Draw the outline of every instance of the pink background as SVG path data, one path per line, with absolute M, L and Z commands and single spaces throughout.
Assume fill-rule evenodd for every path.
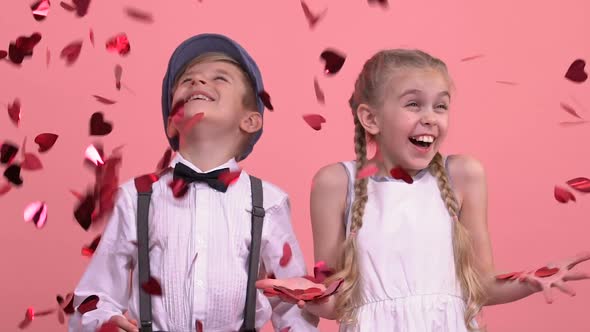
M 243 167 L 282 187 L 291 195 L 294 226 L 310 267 L 314 264 L 308 205 L 310 184 L 314 172 L 327 163 L 354 158 L 352 117 L 346 103 L 363 62 L 380 48 L 419 47 L 445 60 L 457 85 L 452 107 L 452 127 L 442 153 L 465 153 L 479 158 L 487 168 L 489 188 L 489 225 L 498 271 L 533 268 L 589 248 L 590 198 L 576 191 L 577 203 L 559 204 L 553 197 L 553 187 L 577 176 L 589 177 L 590 160 L 586 143 L 590 136 L 589 124 L 562 126 L 559 122 L 576 120 L 560 108 L 560 101 L 572 105 L 583 118 L 590 118 L 590 82 L 575 84 L 563 78 L 568 67 L 576 58 L 590 59 L 588 2 L 583 0 L 543 1 L 392 1 L 388 11 L 363 1 L 308 0 L 313 11 L 329 8 L 326 17 L 311 31 L 306 22 L 299 1 L 156 0 L 92 1 L 87 17 L 79 18 L 61 8 L 58 0 L 54 0 L 47 20 L 34 22 L 27 1 L 3 1 L 0 7 L 0 49 L 7 49 L 10 41 L 38 30 L 44 36 L 31 57 L 19 68 L 4 61 L 0 62 L 0 103 L 5 105 L 17 96 L 23 102 L 21 128 L 11 125 L 3 105 L 0 120 L 0 140 L 7 139 L 20 145 L 27 135 L 29 151 L 37 151 L 32 138 L 45 131 L 61 135 L 52 150 L 40 156 L 45 168 L 37 172 L 23 172 L 24 186 L 0 197 L 1 220 L 0 247 L 3 268 L 0 277 L 0 322 L 4 331 L 14 330 L 29 305 L 41 310 L 55 305 L 55 295 L 73 290 L 88 260 L 79 253 L 96 235 L 84 232 L 73 220 L 74 199 L 68 189 L 82 191 L 94 178 L 82 164 L 83 150 L 96 139 L 88 136 L 88 121 L 92 112 L 101 111 L 114 123 L 114 132 L 102 140 L 107 151 L 125 143 L 121 179 L 152 171 L 166 147 L 160 113 L 160 87 L 168 57 L 176 45 L 190 35 L 205 32 L 224 33 L 241 42 L 261 66 L 276 112 L 266 112 L 265 134 Z M 571 299 L 560 292 L 554 305 L 546 305 L 539 293 L 516 303 L 487 308 L 484 315 L 490 331 L 589 331 L 590 282 L 573 283 L 579 295 Z M 37 200 L 46 200 L 50 217 L 44 229 L 38 230 L 23 221 L 22 212 L 27 203 Z M 323 76 L 319 54 L 327 47 L 334 47 L 348 55 L 342 71 L 333 77 Z M 106 52 L 104 42 L 118 32 L 126 32 L 131 42 L 131 53 L 126 57 Z M 70 68 L 58 57 L 61 49 L 76 38 L 85 40 L 79 60 Z M 129 19 L 122 10 L 127 4 L 153 13 L 155 22 L 149 25 Z M 28 331 L 64 331 L 53 316 L 36 319 Z M 313 131 L 300 117 L 306 113 L 321 113 L 327 120 L 320 132 Z M 313 76 L 317 76 L 328 100 L 325 106 L 315 102 Z M 115 63 L 124 66 L 122 83 L 130 89 L 115 90 L 113 72 Z M 96 94 L 119 101 L 113 106 L 98 104 L 90 95 Z M 336 323 L 322 320 L 321 331 L 336 331 Z M 95 31 L 96 47 L 92 47 L 88 38 L 89 27 Z M 51 63 L 46 67 L 45 50 L 51 50 Z M 480 54 L 484 56 L 467 62 L 463 58 Z M 501 84 L 497 81 L 513 81 L 516 85 Z M 578 267 L 590 272 L 589 263 Z

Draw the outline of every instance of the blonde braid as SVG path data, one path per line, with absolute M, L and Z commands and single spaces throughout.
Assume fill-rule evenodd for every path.
M 436 177 L 441 196 L 450 215 L 453 219 L 453 248 L 456 274 L 467 303 L 466 309 L 464 315 L 465 324 L 470 331 L 478 330 L 471 321 L 477 316 L 481 309 L 485 300 L 485 294 L 484 289 L 475 266 L 471 243 L 471 239 L 467 230 L 458 220 L 459 206 L 458 202 L 450 185 L 447 173 L 443 164 L 443 159 L 440 153 L 437 153 L 430 164 L 430 172 Z

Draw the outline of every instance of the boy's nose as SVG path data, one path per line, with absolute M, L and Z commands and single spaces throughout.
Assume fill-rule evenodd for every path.
M 192 80 L 192 85 L 195 85 L 198 81 L 201 84 L 205 85 L 207 84 L 205 80 L 203 79 L 195 79 L 197 80 Z

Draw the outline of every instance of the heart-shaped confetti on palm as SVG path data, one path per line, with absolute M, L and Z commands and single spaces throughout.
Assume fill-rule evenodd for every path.
M 162 294 L 162 289 L 160 284 L 158 280 L 153 277 L 150 277 L 148 281 L 143 283 L 142 284 L 141 286 L 144 291 L 148 294 L 157 296 L 161 296 Z
M 287 266 L 290 261 L 292 257 L 292 251 L 290 246 L 288 243 L 284 243 L 283 248 L 283 253 L 281 259 L 279 260 L 279 264 L 282 268 L 283 267 Z
M 53 147 L 58 138 L 58 135 L 51 133 L 44 133 L 37 135 L 34 140 L 35 143 L 39 145 L 38 152 L 42 153 L 47 151 Z
M 296 303 L 300 301 L 317 301 L 335 294 L 342 283 L 344 279 L 340 279 L 333 282 L 324 290 L 316 287 L 312 287 L 305 289 L 289 289 L 288 287 L 280 286 L 275 286 L 271 289 L 265 290 L 265 294 L 270 297 L 276 296 L 280 297 L 282 301 L 290 303 Z
M 7 108 L 8 114 L 9 117 L 12 123 L 17 127 L 19 126 L 21 118 L 21 106 L 19 98 L 15 99 L 13 103 L 9 103 Z
M 326 119 L 321 115 L 317 114 L 304 114 L 303 117 L 304 121 L 313 129 L 317 131 L 318 131 L 322 129 L 322 123 L 326 123 Z
M 584 82 L 588 79 L 588 74 L 584 71 L 586 62 L 582 59 L 576 59 L 570 66 L 567 71 L 564 77 L 573 82 L 580 83 Z
M 114 36 L 107 41 L 105 45 L 106 49 L 110 52 L 118 53 L 118 54 L 123 56 L 127 55 L 130 51 L 130 44 L 126 34 L 125 33 L 121 33 Z
M 585 193 L 590 193 L 590 179 L 583 177 L 578 177 L 567 181 L 566 183 L 573 188 L 578 191 Z
M 320 57 L 325 63 L 324 70 L 325 74 L 329 75 L 333 75 L 339 72 L 343 66 L 346 58 L 346 56 L 338 51 L 331 49 L 326 49 L 321 53 Z
M 32 11 L 33 16 L 35 20 L 40 21 L 44 20 L 47 16 L 49 11 L 50 5 L 50 1 L 48 0 L 39 0 L 32 4 L 30 7 Z
M 575 196 L 569 191 L 563 188 L 556 186 L 554 188 L 554 197 L 558 202 L 562 203 L 566 203 L 570 201 L 574 201 L 575 203 L 576 199 Z
M 413 178 L 402 168 L 398 166 L 391 169 L 390 174 L 394 179 L 402 180 L 408 184 L 412 184 L 413 182 Z

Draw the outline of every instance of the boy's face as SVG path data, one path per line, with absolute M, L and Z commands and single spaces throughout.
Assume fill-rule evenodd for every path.
M 178 134 L 183 138 L 191 137 L 197 139 L 205 137 L 209 139 L 228 137 L 233 134 L 238 135 L 243 131 L 254 132 L 261 128 L 249 128 L 246 123 L 249 117 L 259 115 L 255 108 L 249 111 L 244 105 L 244 99 L 247 93 L 252 93 L 246 83 L 248 78 L 237 65 L 225 60 L 206 59 L 188 67 L 178 79 L 174 89 L 172 100 L 173 110 L 168 123 L 168 135 L 172 137 Z M 199 113 L 203 113 L 203 117 L 195 124 L 189 120 Z M 177 112 L 175 105 L 182 105 Z

